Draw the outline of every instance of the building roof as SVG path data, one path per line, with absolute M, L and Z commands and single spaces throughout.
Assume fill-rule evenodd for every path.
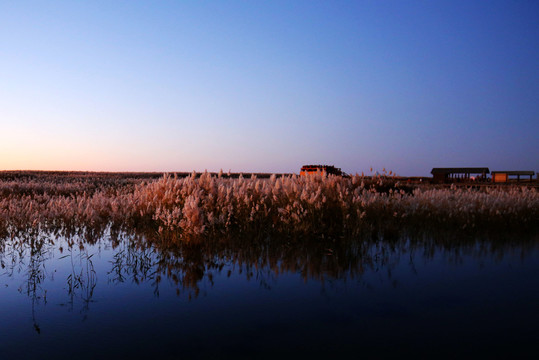
M 501 173 L 509 175 L 520 175 L 531 176 L 535 175 L 535 172 L 533 171 L 492 171 L 492 174 Z
M 304 165 L 301 167 L 306 168 L 334 168 L 334 165 Z
M 466 167 L 468 168 L 433 168 L 430 174 L 477 174 L 490 173 L 488 167 L 476 167 L 470 168 Z

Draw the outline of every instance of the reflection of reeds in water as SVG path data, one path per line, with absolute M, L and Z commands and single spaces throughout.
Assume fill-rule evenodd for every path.
M 401 186 L 392 179 L 383 177 L 367 178 L 356 176 L 349 178 L 315 176 L 271 178 L 263 180 L 254 178 L 224 179 L 206 173 L 199 177 L 178 178 L 167 176 L 155 181 L 124 184 L 120 180 L 115 188 L 110 182 L 94 184 L 90 191 L 86 183 L 65 184 L 48 181 L 41 186 L 20 184 L 24 191 L 14 191 L 14 184 L 3 184 L 0 200 L 0 234 L 3 238 L 48 232 L 58 235 L 83 235 L 94 239 L 110 227 L 113 231 L 146 228 L 158 230 L 161 234 L 171 239 L 187 241 L 234 234 L 265 237 L 269 235 L 287 236 L 296 238 L 356 236 L 366 231 L 397 229 L 405 227 L 478 228 L 536 228 L 539 215 L 539 195 L 537 190 L 523 187 L 470 189 L 457 188 L 443 189 L 420 187 L 413 189 Z
M 39 305 L 47 305 L 47 292 L 46 283 L 55 279 L 55 269 L 62 261 L 70 261 L 70 273 L 65 279 L 68 300 L 60 305 L 68 305 L 70 310 L 74 310 L 75 299 L 82 301 L 81 313 L 88 311 L 97 283 L 97 274 L 94 268 L 92 258 L 84 248 L 84 241 L 74 245 L 73 240 L 67 242 L 69 254 L 54 258 L 55 251 L 63 252 L 63 247 L 53 238 L 45 236 L 28 236 L 21 238 L 6 239 L 0 243 L 0 262 L 2 270 L 0 274 L 10 277 L 22 276 L 22 282 L 18 288 L 19 292 L 27 295 L 31 300 L 33 325 L 36 332 L 41 333 L 41 328 L 37 322 L 35 309 Z
M 42 302 L 46 305 L 47 299 L 47 290 L 43 287 L 48 275 L 45 264 L 51 257 L 51 251 L 55 245 L 51 239 L 43 237 L 34 237 L 32 238 L 27 238 L 26 241 L 9 241 L 0 243 L 0 262 L 2 270 L 2 275 L 13 276 L 16 274 L 24 274 L 24 282 L 19 286 L 18 291 L 25 294 L 31 299 L 32 319 L 34 330 L 38 333 L 42 332 L 36 318 L 35 308 Z
M 92 301 L 95 288 L 97 284 L 97 274 L 94 268 L 92 258 L 95 254 L 89 255 L 81 245 L 78 255 L 73 253 L 74 249 L 70 246 L 69 250 L 69 254 L 61 257 L 58 259 L 60 260 L 68 258 L 71 264 L 71 271 L 66 280 L 70 308 L 73 309 L 75 297 L 80 297 L 83 303 L 83 311 L 89 310 L 89 305 Z
M 527 247 L 536 245 L 539 213 L 539 195 L 536 189 L 521 187 L 472 189 L 454 188 L 438 189 L 426 186 L 414 188 L 402 186 L 388 177 L 367 178 L 359 176 L 348 178 L 314 176 L 261 179 L 225 179 L 204 174 L 199 179 L 194 176 L 180 179 L 168 176 L 152 181 L 114 179 L 68 182 L 51 178 L 42 180 L 0 182 L 0 261 L 3 273 L 12 276 L 17 273 L 27 274 L 20 291 L 32 298 L 32 312 L 36 331 L 41 331 L 33 310 L 36 304 L 46 301 L 47 293 L 43 285 L 47 275 L 45 264 L 50 261 L 51 247 L 59 246 L 56 240 L 60 236 L 67 255 L 54 260 L 71 262 L 71 271 L 66 278 L 67 303 L 72 308 L 75 299 L 82 301 L 84 311 L 88 311 L 98 280 L 92 256 L 85 248 L 110 239 L 114 252 L 112 264 L 106 273 L 110 282 L 149 283 L 157 297 L 164 282 L 190 297 L 199 295 L 201 282 L 213 283 L 216 275 L 224 271 L 258 281 L 263 287 L 271 287 L 272 281 L 284 273 L 300 274 L 304 281 L 312 279 L 326 284 L 335 279 L 361 279 L 364 273 L 383 268 L 390 277 L 393 265 L 403 256 L 419 252 L 427 259 L 442 250 L 456 260 L 468 253 L 502 256 L 509 246 L 520 247 L 525 255 Z
M 256 281 L 267 289 L 283 274 L 298 274 L 305 282 L 313 280 L 331 286 L 334 280 L 352 280 L 360 282 L 365 273 L 382 273 L 391 281 L 393 269 L 400 263 L 404 262 L 414 269 L 413 259 L 429 260 L 435 258 L 436 254 L 443 254 L 446 259 L 457 264 L 466 256 L 499 260 L 516 249 L 524 257 L 537 247 L 539 238 L 535 235 L 523 234 L 497 236 L 466 236 L 449 232 L 439 234 L 417 233 L 402 237 L 381 237 L 374 235 L 357 238 L 325 239 L 314 238 L 298 241 L 285 237 L 268 239 L 240 238 L 230 238 L 225 241 L 215 238 L 202 242 L 172 242 L 156 234 L 151 237 L 135 234 L 109 239 L 104 238 L 88 240 L 80 238 L 67 244 L 63 256 L 52 258 L 55 241 L 31 241 L 27 239 L 4 240 L 0 253 L 0 260 L 7 276 L 12 276 L 16 273 L 26 273 L 26 279 L 21 289 L 32 299 L 33 304 L 46 299 L 46 289 L 43 285 L 47 267 L 53 272 L 58 263 L 69 261 L 71 270 L 65 278 L 67 299 L 66 304 L 72 309 L 76 300 L 82 303 L 82 312 L 88 311 L 95 289 L 98 284 L 97 272 L 93 264 L 93 257 L 86 248 L 103 243 L 112 245 L 112 260 L 106 272 L 107 283 L 150 284 L 155 295 L 159 296 L 163 280 L 166 287 L 176 288 L 178 294 L 184 294 L 190 298 L 198 296 L 201 283 L 212 286 L 217 276 L 242 276 L 246 279 Z

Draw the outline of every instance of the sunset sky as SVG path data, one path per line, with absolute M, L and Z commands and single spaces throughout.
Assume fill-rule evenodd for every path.
M 302 164 L 332 164 L 350 173 L 386 168 L 402 175 L 428 175 L 432 167 L 486 166 L 493 170 L 539 170 L 539 1 L 284 1 L 0 1 L 0 170 L 191 171 L 298 172 Z

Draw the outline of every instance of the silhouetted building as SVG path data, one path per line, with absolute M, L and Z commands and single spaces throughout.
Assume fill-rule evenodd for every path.
M 433 176 L 433 181 L 437 183 L 456 182 L 465 181 L 469 181 L 473 178 L 474 180 L 483 181 L 487 179 L 486 175 L 491 171 L 486 167 L 479 167 L 475 168 L 433 168 L 431 172 Z
M 340 176 L 344 175 L 344 174 L 340 168 L 336 168 L 335 166 L 331 165 L 305 165 L 301 167 L 300 176 L 305 176 L 308 174 L 315 174 L 318 172 L 323 175 L 325 174 L 330 175 L 335 175 Z

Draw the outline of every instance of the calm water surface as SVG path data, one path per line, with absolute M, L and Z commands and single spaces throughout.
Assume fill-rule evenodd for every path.
M 45 236 L 39 238 L 2 240 L 0 250 L 0 358 L 138 358 L 159 356 L 163 358 L 262 358 L 393 357 L 407 355 L 419 357 L 534 357 L 539 351 L 539 250 L 537 236 L 506 240 L 428 238 L 419 240 L 325 241 L 300 242 L 282 241 L 215 243 L 196 246 L 173 246 L 133 236 L 87 240 Z

